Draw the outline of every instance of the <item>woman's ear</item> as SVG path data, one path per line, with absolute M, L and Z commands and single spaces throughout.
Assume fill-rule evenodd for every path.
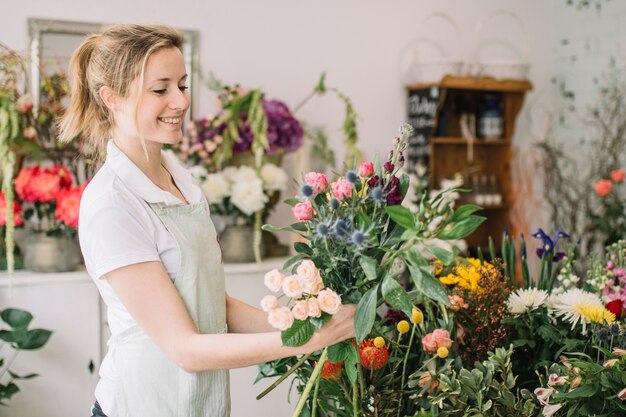
M 98 91 L 99 96 L 106 107 L 111 111 L 115 111 L 118 101 L 117 96 L 111 88 L 107 86 L 102 86 Z

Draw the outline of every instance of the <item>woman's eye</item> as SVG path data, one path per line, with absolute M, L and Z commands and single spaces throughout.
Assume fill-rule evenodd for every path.
M 184 91 L 188 89 L 190 87 L 186 86 L 179 86 L 179 89 L 182 91 Z
M 166 89 L 160 89 L 158 90 L 153 90 L 154 93 L 160 95 L 164 94 L 166 91 Z

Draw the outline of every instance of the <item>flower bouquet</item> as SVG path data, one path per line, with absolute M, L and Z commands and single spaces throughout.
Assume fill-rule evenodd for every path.
M 315 413 L 316 408 L 358 416 L 369 415 L 414 414 L 416 405 L 408 399 L 410 392 L 407 388 L 408 376 L 425 356 L 443 355 L 450 345 L 440 335 L 452 331 L 452 323 L 444 317 L 439 321 L 423 322 L 423 311 L 445 311 L 451 304 L 443 285 L 433 275 L 432 258 L 436 258 L 449 265 L 457 254 L 428 244 L 428 239 L 450 240 L 463 238 L 475 230 L 485 219 L 473 214 L 480 207 L 467 205 L 454 209 L 444 196 L 458 189 L 448 190 L 431 197 L 423 196 L 415 213 L 401 205 L 408 188 L 408 176 L 400 173 L 410 127 L 403 126 L 388 159 L 382 164 L 366 162 L 330 183 L 324 174 L 310 173 L 306 174 L 298 197 L 288 201 L 297 222 L 281 229 L 265 225 L 265 230 L 285 230 L 298 234 L 303 241 L 295 244 L 296 253 L 282 268 L 296 273 L 287 276 L 282 283 L 286 307 L 279 307 L 274 299 L 265 299 L 264 307 L 272 318 L 274 310 L 280 309 L 282 316 L 293 317 L 279 320 L 284 345 L 295 346 L 305 344 L 332 313 L 324 312 L 317 318 L 315 308 L 308 310 L 309 303 L 320 304 L 320 294 L 337 301 L 357 304 L 355 319 L 356 342 L 341 343 L 294 362 L 290 372 L 283 369 L 288 362 L 280 361 L 263 367 L 262 376 L 296 373 L 302 395 L 296 410 L 297 415 L 305 408 Z M 412 341 L 438 329 L 438 336 L 433 336 L 436 348 L 424 350 Z M 314 265 L 319 275 L 313 288 L 299 269 L 311 269 Z M 316 389 L 312 400 L 307 397 L 314 385 Z M 401 272 L 405 268 L 410 278 L 406 280 Z

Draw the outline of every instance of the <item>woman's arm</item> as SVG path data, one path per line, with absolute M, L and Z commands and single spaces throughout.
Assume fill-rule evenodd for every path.
M 283 347 L 279 331 L 260 333 L 234 334 L 199 334 L 187 312 L 185 305 L 161 262 L 145 262 L 120 268 L 106 274 L 106 278 L 122 302 L 139 325 L 164 352 L 169 357 L 183 369 L 189 372 L 243 367 L 295 355 L 309 353 L 329 345 L 354 337 L 354 306 L 342 306 L 341 310 L 319 330 L 307 344 L 299 347 Z M 228 301 L 234 309 L 229 314 L 229 321 L 233 320 L 235 329 L 254 330 L 254 325 L 237 324 L 239 318 L 247 316 L 250 312 L 237 303 L 244 304 L 229 297 Z
M 267 322 L 267 313 L 240 300 L 230 297 L 227 293 L 226 299 L 227 325 L 230 333 L 252 333 L 275 332 L 276 330 Z

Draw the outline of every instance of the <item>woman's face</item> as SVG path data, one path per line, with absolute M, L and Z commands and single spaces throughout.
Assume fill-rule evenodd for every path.
M 185 115 L 189 107 L 189 93 L 186 85 L 187 75 L 182 54 L 178 48 L 160 49 L 149 57 L 145 69 L 143 86 L 138 94 L 137 89 L 139 79 L 134 80 L 131 86 L 129 97 L 121 100 L 121 111 L 117 112 L 116 117 L 117 132 L 125 138 L 132 139 L 138 138 L 138 131 L 147 143 L 152 142 L 160 144 L 176 144 L 182 137 L 182 126 Z M 136 122 L 134 117 L 137 100 L 140 96 Z

